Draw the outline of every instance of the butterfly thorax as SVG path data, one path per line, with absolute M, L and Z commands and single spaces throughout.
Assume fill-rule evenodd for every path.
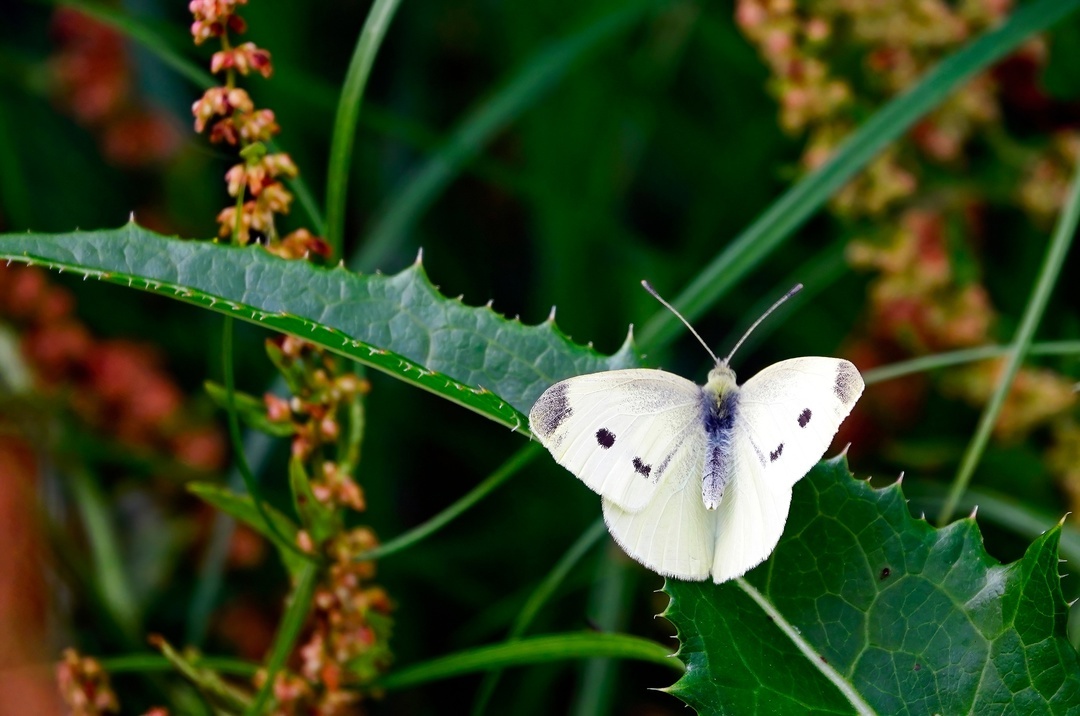
M 707 438 L 707 445 L 702 478 L 702 499 L 706 508 L 712 510 L 718 507 L 734 471 L 732 448 L 735 421 L 738 408 L 738 388 L 733 371 L 724 363 L 719 363 L 709 374 L 707 383 L 702 389 L 702 418 Z

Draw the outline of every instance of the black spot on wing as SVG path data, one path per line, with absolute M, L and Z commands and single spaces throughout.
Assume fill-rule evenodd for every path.
M 775 461 L 781 456 L 784 445 L 783 442 L 777 446 L 776 450 L 769 453 L 770 461 Z
M 599 446 L 605 449 L 612 447 L 615 441 L 615 435 L 605 428 L 602 428 L 596 432 L 596 436 L 597 442 Z
M 632 461 L 635 471 L 644 477 L 648 478 L 652 470 L 651 466 L 644 463 L 640 457 L 635 457 Z
M 541 397 L 538 402 L 539 412 L 539 425 L 534 426 L 542 436 L 548 436 L 554 433 L 563 422 L 570 417 L 573 413 L 567 399 L 567 383 L 561 382 L 550 387 Z
M 807 408 L 801 412 L 798 418 L 798 423 L 800 427 L 805 427 L 809 422 L 811 418 L 811 411 Z
M 849 361 L 840 361 L 837 365 L 837 370 L 834 383 L 834 393 L 844 406 L 849 405 L 853 403 L 857 397 L 860 391 L 858 386 L 861 382 L 861 377 L 855 367 Z

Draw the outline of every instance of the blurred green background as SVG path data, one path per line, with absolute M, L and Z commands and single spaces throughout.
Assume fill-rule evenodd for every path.
M 988 26 L 991 2 L 926 3 L 964 26 L 950 35 L 909 2 L 880 13 L 871 2 L 841 11 L 825 3 L 652 2 L 503 3 L 445 0 L 399 8 L 376 61 L 361 111 L 348 189 L 345 253 L 351 265 L 393 274 L 410 264 L 421 246 L 428 273 L 444 294 L 537 324 L 557 305 L 558 325 L 576 341 L 610 353 L 659 310 L 639 284 L 645 277 L 671 300 L 732 240 L 841 137 L 902 89 L 901 56 L 914 77 Z M 743 380 L 775 360 L 801 355 L 846 355 L 864 369 L 918 355 L 1009 339 L 1032 289 L 1058 203 L 1077 158 L 1079 20 L 1074 16 L 981 79 L 980 89 L 907 136 L 886 166 L 814 218 L 694 324 L 717 353 L 725 352 L 763 307 L 800 279 L 806 294 L 769 321 L 733 362 Z M 205 69 L 214 44 L 192 45 L 184 3 L 132 0 L 106 7 L 155 37 L 149 48 L 124 31 L 105 32 L 65 4 L 16 3 L 0 25 L 0 229 L 44 232 L 117 227 L 130 217 L 158 231 L 199 240 L 217 235 L 216 214 L 229 203 L 222 178 L 236 155 L 193 132 L 190 107 L 204 89 L 162 60 L 162 49 Z M 130 457 L 123 441 L 68 409 L 73 385 L 43 388 L 30 413 L 49 427 L 37 445 L 48 544 L 62 579 L 44 594 L 61 625 L 50 651 L 70 643 L 102 656 L 140 647 L 102 615 L 103 574 L 76 568 L 85 551 L 72 475 L 88 469 L 138 596 L 138 628 L 183 643 L 212 519 L 179 489 L 189 476 L 159 444 Z M 543 458 L 436 536 L 379 564 L 378 578 L 396 603 L 393 650 L 400 665 L 500 639 L 527 594 L 600 512 L 597 496 Z M 360 475 L 369 508 L 360 518 L 386 540 L 440 511 L 522 447 L 522 439 L 454 405 L 375 373 Z M 291 155 L 321 212 L 337 95 L 369 4 L 362 2 L 280 3 L 253 0 L 242 11 L 250 40 L 273 53 L 274 76 L 241 79 L 258 106 L 272 108 L 282 129 L 277 146 Z M 844 432 L 855 474 L 890 483 L 901 471 L 918 510 L 932 515 L 969 439 L 994 377 L 990 367 L 872 385 Z M 1009 409 L 1016 429 L 999 431 L 974 481 L 1016 501 L 1025 515 L 1055 519 L 1076 506 L 1080 488 L 1080 436 L 1071 386 L 1080 372 L 1075 354 L 1033 360 Z M 74 296 L 74 314 L 96 340 L 149 344 L 197 423 L 215 425 L 201 381 L 220 380 L 220 317 L 158 297 L 53 275 L 47 281 Z M 607 546 L 576 571 L 533 629 L 536 633 L 601 626 L 665 640 L 673 630 L 651 616 L 662 610 L 661 581 Z M 677 700 L 645 689 L 670 683 L 669 672 L 636 664 L 610 664 L 612 681 L 582 678 L 584 666 L 562 665 L 511 671 L 495 696 L 492 713 L 553 713 L 600 702 L 613 713 L 681 713 Z M 272 555 L 230 561 L 204 648 L 259 659 L 287 586 Z M 479 679 L 459 679 L 399 694 L 371 707 L 377 713 L 449 713 L 468 708 Z M 1037 336 L 1048 341 L 1080 338 L 1074 251 Z M 239 387 L 260 396 L 273 379 L 259 329 L 239 326 Z M 709 359 L 692 340 L 682 340 L 646 362 L 703 381 Z M 993 556 L 1016 559 L 1029 540 L 1016 518 L 982 522 Z M 284 497 L 287 447 L 279 444 L 260 476 Z M 16 338 L 24 328 L 17 297 L 8 290 L 0 318 Z M 827 108 L 828 84 L 811 82 L 817 66 L 847 88 L 847 98 Z M 152 703 L 155 685 L 129 678 L 125 704 Z M 317 227 L 318 220 L 297 200 L 283 228 Z M 456 143 L 492 126 L 474 156 L 459 161 Z M 754 23 L 759 8 L 785 19 L 772 29 Z M 445 185 L 410 204 L 421 178 Z M 193 468 L 197 474 L 225 475 L 222 464 Z M 602 684 L 595 703 L 580 684 Z M 5 399 L 13 416 L 28 403 Z

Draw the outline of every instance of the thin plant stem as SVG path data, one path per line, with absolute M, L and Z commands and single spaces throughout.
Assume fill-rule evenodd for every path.
M 596 627 L 603 633 L 621 632 L 627 626 L 629 602 L 634 592 L 633 582 L 638 573 L 631 569 L 631 562 L 620 557 L 601 559 L 589 597 L 588 610 Z M 578 716 L 591 716 L 610 712 L 620 664 L 609 657 L 599 655 L 586 661 L 581 665 L 579 683 L 570 712 Z M 612 542 L 607 546 L 613 551 L 618 549 Z
M 1078 164 L 1069 192 L 1048 247 L 1040 272 L 1013 341 L 1006 355 L 997 386 L 982 414 L 974 435 L 964 455 L 938 518 L 938 524 L 943 525 L 949 522 L 972 477 L 991 435 L 1014 379 L 1027 352 L 1073 240 L 1080 215 L 1080 164 Z
M 109 518 L 108 504 L 93 474 L 84 469 L 71 469 L 68 482 L 84 525 L 93 567 L 89 573 L 94 578 L 103 604 L 111 613 L 112 618 L 128 639 L 136 641 L 141 628 L 141 611 L 131 588 L 130 575 L 126 572 L 119 539 L 115 529 Z
M 281 624 L 276 634 L 269 657 L 266 662 L 266 677 L 254 700 L 245 712 L 245 716 L 258 716 L 265 713 L 264 708 L 272 690 L 276 676 L 293 650 L 294 646 L 308 615 L 320 572 L 317 566 L 309 563 L 299 572 Z
M 582 29 L 543 48 L 465 116 L 439 149 L 401 185 L 379 211 L 362 245 L 349 261 L 351 269 L 366 271 L 374 270 L 406 240 L 410 229 L 443 191 L 477 156 L 486 145 L 512 122 L 548 95 L 582 58 L 606 40 L 629 28 L 649 10 L 659 4 L 654 0 L 638 0 L 603 16 Z
M 550 634 L 469 649 L 421 663 L 398 668 L 379 679 L 374 686 L 388 690 L 396 690 L 461 675 L 497 668 L 555 662 L 562 663 L 569 659 L 606 657 L 610 658 L 639 660 L 660 665 L 680 673 L 684 671 L 683 663 L 672 657 L 668 647 L 650 640 L 634 636 L 610 633 L 585 632 L 576 633 Z
M 566 578 L 569 573 L 606 533 L 606 527 L 603 519 L 597 519 L 573 544 L 529 596 L 511 627 L 507 641 L 513 641 L 519 639 L 530 625 L 535 617 Z M 472 712 L 473 716 L 481 716 L 486 708 L 501 676 L 501 670 L 493 670 L 486 674 L 481 684 Z
M 266 511 L 254 476 L 247 462 L 243 447 L 235 401 L 235 379 L 233 362 L 233 344 L 234 320 L 227 316 L 224 321 L 222 344 L 223 366 L 223 375 L 228 404 L 227 419 L 230 437 L 235 455 L 236 465 L 243 479 L 247 490 L 258 513 L 270 532 L 277 536 L 277 543 L 295 552 L 310 562 L 316 562 L 315 558 L 302 550 L 287 537 L 281 533 L 276 523 L 271 519 Z
M 333 126 L 328 169 L 326 205 L 326 238 L 331 250 L 331 257 L 341 257 L 343 249 L 348 178 L 351 164 L 359 114 L 365 88 L 377 53 L 394 14 L 400 4 L 400 0 L 375 0 L 368 14 L 358 40 L 346 74 Z
M 1009 345 L 990 345 L 924 356 L 866 370 L 862 374 L 865 383 L 869 385 L 884 382 L 917 373 L 930 371 L 973 362 L 995 358 L 1008 354 L 1014 347 Z M 1054 341 L 1031 344 L 1026 355 L 1080 355 L 1080 341 Z
M 512 455 L 486 479 L 457 501 L 430 519 L 420 525 L 374 549 L 356 556 L 354 561 L 365 561 L 379 559 L 403 550 L 421 541 L 443 527 L 478 502 L 484 497 L 517 473 L 540 453 L 538 444 L 531 442 Z

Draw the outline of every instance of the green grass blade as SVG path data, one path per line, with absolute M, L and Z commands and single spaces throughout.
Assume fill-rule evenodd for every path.
M 812 258 L 801 264 L 771 290 L 762 294 L 755 304 L 745 311 L 746 316 L 756 318 L 765 314 L 780 296 L 797 284 L 802 283 L 804 288 L 776 308 L 773 314 L 752 332 L 744 337 L 745 326 L 737 326 L 719 345 L 728 348 L 736 345 L 739 340 L 744 339 L 738 351 L 743 355 L 752 351 L 754 347 L 762 343 L 785 322 L 785 316 L 797 310 L 800 305 L 806 305 L 840 279 L 848 270 L 844 257 L 845 241 L 836 241 L 815 254 Z
M 359 37 L 345 78 L 333 126 L 328 169 L 326 207 L 327 240 L 335 257 L 341 256 L 343 244 L 347 187 L 360 108 L 367 81 L 376 55 L 395 12 L 401 0 L 376 0 L 370 9 Z
M 1008 20 L 940 63 L 907 92 L 893 99 L 852 134 L 826 163 L 797 183 L 767 209 L 757 220 L 730 243 L 690 284 L 672 303 L 692 322 L 732 289 L 736 283 L 779 247 L 785 241 L 840 188 L 890 143 L 898 138 L 923 116 L 937 106 L 964 83 L 1008 54 L 1033 35 L 1045 30 L 1080 7 L 1080 0 L 1036 0 L 1017 9 Z M 669 311 L 661 311 L 648 321 L 639 335 L 641 347 L 647 352 L 668 344 L 681 328 L 678 321 Z
M 202 647 L 223 585 L 226 566 L 235 527 L 235 518 L 219 509 L 215 514 L 209 538 L 199 565 L 192 595 L 188 603 L 185 625 L 184 644 L 198 648 Z M 244 439 L 243 450 L 255 475 L 261 475 L 269 460 L 274 442 L 270 436 L 249 430 Z M 238 492 L 243 486 L 243 479 L 234 465 L 226 481 L 228 487 Z
M 140 611 L 134 596 L 126 573 L 118 536 L 111 522 L 109 507 L 101 490 L 94 480 L 94 476 L 84 470 L 75 470 L 69 476 L 68 482 L 84 525 L 93 569 L 88 574 L 97 587 L 103 606 L 109 610 L 112 619 L 128 639 L 137 640 L 140 629 Z
M 638 572 L 632 569 L 630 561 L 620 556 L 600 560 L 589 596 L 588 612 L 592 621 L 598 628 L 607 632 L 616 632 L 624 629 L 628 620 L 629 604 L 634 592 L 633 585 Z M 579 683 L 570 712 L 578 716 L 590 716 L 610 713 L 620 664 L 607 655 L 597 655 L 581 664 Z M 614 544 L 608 543 L 609 550 L 618 551 Z
M 989 345 L 920 357 L 870 369 L 861 373 L 867 385 L 879 383 L 909 375 L 1003 356 L 1010 353 L 1013 346 Z M 1032 344 L 1027 351 L 1027 355 L 1080 355 L 1080 341 L 1052 341 Z
M 515 620 L 508 634 L 508 640 L 512 641 L 520 638 L 544 605 L 548 602 L 570 572 L 607 532 L 603 519 L 598 518 L 574 543 L 530 595 Z M 494 670 L 487 673 L 481 684 L 472 712 L 473 716 L 480 716 L 484 711 L 499 681 L 501 670 Z
M 600 517 L 590 527 L 586 529 L 532 593 L 526 602 L 511 628 L 509 634 L 511 639 L 521 637 L 533 621 L 541 609 L 548 601 L 570 572 L 588 552 L 606 533 L 606 526 Z
M 609 13 L 575 33 L 545 48 L 532 58 L 487 99 L 468 114 L 439 151 L 421 168 L 410 177 L 405 186 L 394 192 L 393 198 L 382 208 L 363 244 L 350 262 L 352 269 L 365 271 L 380 268 L 382 263 L 406 237 L 411 227 L 449 184 L 492 138 L 551 91 L 586 53 L 607 39 L 630 26 L 656 4 L 655 0 L 630 4 L 617 12 Z
M 401 551 L 421 541 L 440 529 L 474 505 L 484 497 L 517 473 L 543 451 L 538 443 L 531 442 L 512 455 L 494 472 L 487 478 L 461 498 L 435 516 L 418 526 L 368 552 L 358 555 L 354 560 L 361 561 L 380 559 Z
M 243 451 L 244 447 L 235 400 L 235 385 L 233 344 L 234 322 L 231 317 L 226 317 L 223 326 L 222 355 L 225 389 L 228 401 L 227 422 L 237 468 L 244 482 L 258 515 L 266 529 L 277 537 L 273 542 L 281 548 L 292 551 L 302 559 L 314 561 L 314 557 L 301 550 L 294 541 L 284 535 L 275 521 L 271 519 L 267 512 L 255 477 L 249 466 L 246 456 Z
M 946 524 L 952 517 L 959 502 L 971 479 L 988 442 L 1009 390 L 1032 341 L 1073 240 L 1080 217 L 1080 165 L 1078 165 L 1065 203 L 1051 239 L 1040 272 L 1002 369 L 996 389 L 982 413 L 974 436 L 969 444 L 938 519 L 939 524 Z
M 535 637 L 471 649 L 418 664 L 397 669 L 376 683 L 378 687 L 393 690 L 490 669 L 564 661 L 571 659 L 602 657 L 639 660 L 664 665 L 678 671 L 682 670 L 682 663 L 673 658 L 668 647 L 639 637 L 607 633 L 570 633 Z

